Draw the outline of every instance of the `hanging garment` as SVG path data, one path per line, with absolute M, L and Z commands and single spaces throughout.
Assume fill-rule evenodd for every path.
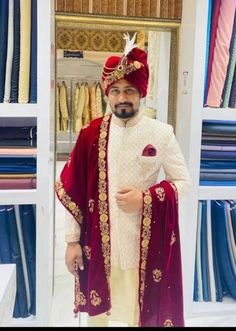
M 77 82 L 74 89 L 73 101 L 72 114 L 72 125 L 74 125 L 74 120 L 78 107 L 79 100 L 79 96 L 80 90 L 79 83 Z M 74 129 L 73 127 L 73 132 L 75 132 Z
M 60 105 L 60 95 L 59 97 L 60 92 L 60 88 L 58 83 L 57 82 L 56 89 L 56 132 L 59 132 L 61 129 L 61 122 Z
M 4 102 L 10 103 L 10 98 L 11 78 L 12 69 L 13 53 L 13 28 L 14 24 L 13 19 L 13 4 L 14 4 L 13 0 L 9 0 L 9 4 L 8 23 L 8 31 L 7 46 L 7 50 L 6 69 L 5 83 L 4 98 Z
M 230 42 L 231 38 L 235 12 L 236 4 L 235 0 L 230 0 L 226 1 L 221 1 L 219 18 L 216 36 L 214 52 L 210 82 L 209 89 L 207 97 L 206 105 L 212 107 L 220 107 L 222 99 L 222 95 L 229 59 L 229 52 Z
M 96 102 L 97 116 L 99 117 L 103 116 L 104 110 L 103 112 L 102 98 L 103 98 L 101 85 L 98 82 L 96 85 Z
M 91 118 L 91 114 L 90 114 L 91 112 L 89 106 L 89 90 L 87 82 L 84 87 L 85 99 L 84 103 L 84 107 L 82 117 L 82 122 L 83 126 L 87 125 L 90 122 Z
M 31 37 L 30 58 L 30 76 L 29 97 L 29 102 L 32 103 L 36 103 L 37 101 L 37 23 L 38 25 L 37 18 L 37 0 L 31 0 Z
M 69 110 L 68 109 L 68 100 L 67 87 L 65 82 L 63 80 L 61 87 L 60 85 L 59 99 L 60 103 L 61 119 L 61 129 L 64 133 L 65 132 L 68 130 Z
M 89 88 L 90 102 L 91 116 L 91 120 L 96 119 L 98 117 L 97 113 L 96 96 L 96 83 L 92 84 Z
M 13 49 L 13 59 L 12 68 L 11 81 L 11 85 L 10 98 L 11 102 L 17 103 L 18 102 L 18 98 L 19 78 L 19 71 L 20 51 L 20 1 L 18 0 L 14 0 L 14 28 Z
M 75 109 L 75 111 L 73 115 L 73 132 L 75 133 L 79 133 L 83 125 L 82 122 L 82 116 L 84 108 L 85 100 L 85 86 L 83 83 L 80 87 L 79 93 L 79 97 L 78 102 L 77 109 Z
M 156 102 L 158 87 L 158 74 L 160 58 L 159 56 L 160 50 L 160 33 L 157 31 L 149 31 L 148 34 L 148 60 L 150 73 L 149 78 L 148 85 L 148 89 L 146 99 L 146 104 L 149 105 L 153 105 L 154 102 Z
M 29 93 L 30 71 L 30 61 L 31 29 L 31 0 L 21 0 L 20 3 L 20 52 L 19 75 L 19 86 L 18 99 L 19 103 L 28 103 L 29 99 Z
M 1 47 L 0 66 L 0 103 L 2 103 L 4 99 L 5 79 L 6 69 L 7 49 L 8 29 L 8 15 L 9 7 L 8 0 L 1 0 L 0 3 L 0 43 Z

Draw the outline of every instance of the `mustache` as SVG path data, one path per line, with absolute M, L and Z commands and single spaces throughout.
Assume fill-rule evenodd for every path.
M 122 102 L 124 103 L 119 103 L 115 105 L 115 108 L 122 106 L 127 106 L 131 107 L 134 105 L 132 103 L 128 102 Z

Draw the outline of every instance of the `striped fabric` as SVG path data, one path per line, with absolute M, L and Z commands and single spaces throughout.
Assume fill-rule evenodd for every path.
M 227 68 L 229 60 L 229 50 L 232 31 L 233 24 L 236 5 L 236 0 L 230 0 L 226 1 L 221 1 L 220 11 L 217 30 L 212 68 L 210 84 L 208 93 L 207 98 L 206 104 L 211 107 L 220 107 L 222 93 L 226 76 Z

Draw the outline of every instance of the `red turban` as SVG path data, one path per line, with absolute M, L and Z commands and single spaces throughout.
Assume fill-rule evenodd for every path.
M 149 70 L 147 62 L 147 53 L 139 48 L 135 47 L 127 55 L 120 56 L 112 56 L 107 59 L 104 65 L 102 73 L 102 78 L 104 85 L 104 91 L 107 96 L 110 88 L 109 87 L 116 81 L 120 79 L 124 79 L 128 81 L 138 89 L 141 93 L 141 97 L 145 97 L 147 93 L 148 82 L 149 74 Z

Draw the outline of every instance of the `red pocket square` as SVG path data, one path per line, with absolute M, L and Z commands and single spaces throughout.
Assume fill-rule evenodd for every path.
M 156 156 L 157 154 L 157 153 L 156 149 L 153 145 L 149 144 L 143 149 L 142 156 Z

